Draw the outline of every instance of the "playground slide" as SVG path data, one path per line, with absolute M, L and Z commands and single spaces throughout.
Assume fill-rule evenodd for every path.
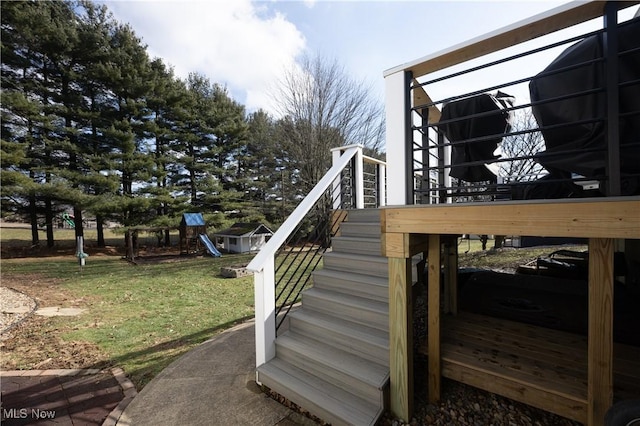
M 200 234 L 199 237 L 200 239 L 206 247 L 208 251 L 212 256 L 216 257 L 220 257 L 222 255 L 221 254 L 216 248 L 212 241 L 210 240 L 206 234 Z

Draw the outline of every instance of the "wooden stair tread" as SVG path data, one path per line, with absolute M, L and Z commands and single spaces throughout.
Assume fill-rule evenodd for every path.
M 313 272 L 315 278 L 316 274 L 318 276 L 329 277 L 346 281 L 357 282 L 361 282 L 366 283 L 370 285 L 388 288 L 388 281 L 386 278 L 375 276 L 369 276 L 361 274 L 346 271 L 342 271 L 327 269 L 321 269 Z
M 341 293 L 335 291 L 316 288 L 311 288 L 303 293 L 303 304 L 304 302 L 304 296 L 318 297 L 341 305 L 347 305 L 388 315 L 388 303 L 383 302 L 358 296 Z
M 388 380 L 389 376 L 389 368 L 379 364 L 362 358 L 350 353 L 330 347 L 322 343 L 290 331 L 276 339 L 276 345 L 286 347 L 307 358 L 315 360 L 319 363 L 378 389 L 382 389 Z
M 367 262 L 379 264 L 387 264 L 387 258 L 379 256 L 374 256 L 368 255 L 347 253 L 331 251 L 332 252 L 327 252 L 322 255 L 326 258 L 336 258 L 347 259 L 355 261 Z
M 388 332 L 356 323 L 339 319 L 333 316 L 309 310 L 301 309 L 289 315 L 291 317 L 317 325 L 325 327 L 360 340 L 365 340 L 371 343 L 379 346 L 389 348 L 389 343 Z
M 382 412 L 384 408 L 367 402 L 337 386 L 333 385 L 286 362 L 275 358 L 262 366 L 258 367 L 258 377 L 263 384 L 319 417 L 336 424 L 373 425 Z

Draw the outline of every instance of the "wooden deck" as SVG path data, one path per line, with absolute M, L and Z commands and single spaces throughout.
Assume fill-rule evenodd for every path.
M 613 403 L 614 352 L 613 335 L 613 258 L 616 239 L 640 239 L 640 196 L 600 199 L 548 200 L 512 202 L 387 207 L 381 210 L 382 243 L 383 253 L 388 257 L 389 277 L 390 409 L 397 416 L 408 422 L 413 410 L 413 363 L 411 279 L 411 258 L 422 252 L 428 259 L 427 325 L 428 333 L 428 390 L 430 402 L 440 400 L 441 375 L 445 375 L 472 385 L 481 385 L 486 389 L 581 421 L 591 426 L 601 425 L 606 412 Z M 469 348 L 456 343 L 454 329 L 448 330 L 441 315 L 441 294 L 444 289 L 444 309 L 455 314 L 457 310 L 456 284 L 450 272 L 458 265 L 456 253 L 442 244 L 461 234 L 518 235 L 589 238 L 588 321 L 588 336 L 579 342 L 554 338 L 555 333 L 541 334 L 529 342 L 530 351 L 537 346 L 548 349 L 550 344 L 563 355 L 579 356 L 580 363 L 554 363 L 539 356 L 528 370 L 513 368 L 513 346 L 494 339 L 492 348 L 477 341 Z M 638 365 L 632 364 L 627 367 L 637 377 Z M 441 265 L 445 269 L 445 284 L 441 287 Z M 563 346 L 572 342 L 580 347 Z M 521 357 L 524 350 L 515 354 Z
M 442 316 L 441 366 L 442 376 L 474 386 L 587 424 L 587 337 L 472 313 Z M 622 399 L 640 396 L 640 348 L 614 343 L 613 377 L 614 399 Z M 426 340 L 419 352 L 428 355 Z

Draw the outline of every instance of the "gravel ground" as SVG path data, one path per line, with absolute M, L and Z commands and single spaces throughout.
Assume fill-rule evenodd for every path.
M 414 295 L 414 348 L 414 385 L 415 389 L 414 414 L 409 424 L 394 418 L 388 413 L 379 421 L 380 426 L 454 425 L 473 426 L 578 426 L 582 424 L 545 411 L 451 380 L 442 378 L 441 401 L 436 405 L 428 403 L 426 385 L 424 378 L 425 370 L 419 367 L 427 365 L 427 359 L 417 352 L 417 348 L 426 337 L 426 302 L 422 295 Z
M 37 308 L 37 304 L 35 300 L 27 295 L 18 291 L 5 287 L 0 287 L 0 339 L 4 340 L 6 331 L 12 327 L 12 326 L 28 316 Z

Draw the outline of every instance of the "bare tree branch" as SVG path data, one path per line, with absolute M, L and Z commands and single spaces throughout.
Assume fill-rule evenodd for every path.
M 297 66 L 286 71 L 273 96 L 281 118 L 284 141 L 291 158 L 299 163 L 300 179 L 306 184 L 311 185 L 318 181 L 330 165 L 330 148 L 352 144 L 361 144 L 375 152 L 380 152 L 384 138 L 384 112 L 383 105 L 372 97 L 370 87 L 349 77 L 342 66 L 337 61 L 318 56 L 312 58 L 305 56 Z

